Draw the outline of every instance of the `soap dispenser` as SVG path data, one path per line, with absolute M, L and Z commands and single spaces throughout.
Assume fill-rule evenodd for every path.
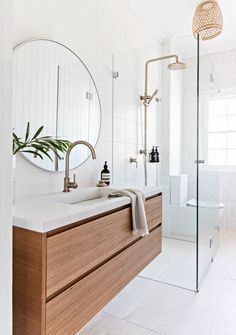
M 149 155 L 149 161 L 151 162 L 155 162 L 155 147 L 153 147 L 152 150 Z
M 155 162 L 159 163 L 160 161 L 158 147 L 157 145 L 155 148 Z
M 111 184 L 110 183 L 110 171 L 108 169 L 107 161 L 105 161 L 104 169 L 101 172 L 101 180 L 107 185 Z

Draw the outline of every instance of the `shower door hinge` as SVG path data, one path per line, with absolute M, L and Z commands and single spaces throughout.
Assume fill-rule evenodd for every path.
M 86 99 L 91 100 L 93 99 L 93 94 L 90 92 L 86 92 Z
M 115 79 L 119 77 L 119 72 L 117 71 L 113 71 L 112 73 L 112 77 Z
M 196 163 L 200 164 L 204 164 L 205 162 L 205 160 L 195 160 L 194 163 L 195 163 L 198 164 Z
M 209 248 L 212 248 L 213 244 L 213 237 L 209 238 Z

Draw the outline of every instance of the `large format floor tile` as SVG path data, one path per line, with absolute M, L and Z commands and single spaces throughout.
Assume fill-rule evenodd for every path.
M 212 323 L 212 327 L 209 335 L 236 335 L 236 280 L 224 280 L 224 286 L 217 306 L 215 315 Z
M 196 243 L 191 241 L 186 241 L 168 238 L 163 238 L 163 246 L 161 255 L 155 258 L 140 274 L 140 276 L 150 279 L 155 280 L 166 283 L 185 288 L 187 288 L 191 290 L 195 290 L 196 286 Z
M 147 280 L 142 278 L 137 278 L 131 286 L 129 286 L 105 308 L 106 312 L 156 331 L 162 334 L 193 334 L 200 335 L 208 334 L 211 326 L 211 322 L 217 306 L 223 286 L 223 280 L 212 276 L 206 279 L 200 292 L 196 293 L 160 283 Z M 139 293 L 143 285 L 143 292 Z
M 236 335 L 236 233 L 225 232 L 221 238 L 221 246 L 214 262 L 206 278 L 203 282 L 200 292 L 197 293 L 162 283 L 142 277 L 137 277 L 114 299 L 109 303 L 99 315 L 90 322 L 78 335 L 156 335 L 154 334 L 166 335 Z M 148 269 L 146 275 L 152 276 L 160 273 L 165 270 L 163 265 L 162 271 L 158 272 L 153 264 L 153 268 Z M 185 276 L 184 271 L 180 275 Z
M 209 273 L 209 275 L 213 275 L 218 276 L 229 279 L 235 279 L 236 281 L 236 233 L 234 232 L 227 231 L 222 234 L 222 235 L 220 243 L 220 248 L 214 262 L 211 267 Z
M 134 335 L 158 335 L 158 333 L 134 324 L 124 320 L 119 319 L 113 316 L 103 313 L 100 314 L 100 315 L 95 318 L 76 335 Z

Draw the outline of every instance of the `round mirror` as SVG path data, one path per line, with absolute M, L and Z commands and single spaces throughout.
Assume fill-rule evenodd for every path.
M 99 137 L 101 121 L 101 107 L 98 92 L 94 81 L 86 66 L 76 54 L 68 48 L 58 42 L 42 39 L 22 43 L 14 49 L 13 64 L 13 119 L 14 131 L 18 137 L 25 138 L 27 123 L 30 122 L 30 135 L 34 135 L 38 128 L 44 127 L 40 136 L 51 136 L 60 139 L 64 139 L 73 142 L 79 140 L 85 140 L 95 147 Z M 64 155 L 60 153 L 60 159 L 55 155 L 52 161 L 47 157 L 41 158 L 29 153 L 22 154 L 32 163 L 38 167 L 48 171 L 64 171 L 65 167 Z M 75 168 L 83 163 L 89 157 L 90 152 L 86 146 L 79 146 L 72 150 L 70 164 L 71 169 Z

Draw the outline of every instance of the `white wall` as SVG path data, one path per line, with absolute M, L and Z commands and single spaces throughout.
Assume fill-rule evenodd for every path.
M 12 156 L 11 152 L 12 148 L 11 139 L 11 132 L 12 128 L 11 119 L 11 58 L 12 54 L 11 33 L 11 2 L 8 0 L 1 0 L 0 3 L 0 156 L 1 154 L 0 163 L 0 274 L 0 334 L 7 335 L 12 334 L 12 302 L 11 304 L 12 298 L 12 261 L 12 234 L 11 207 L 12 203 L 11 198 L 11 184 Z
M 143 93 L 143 89 L 140 85 L 144 68 L 143 62 L 146 57 L 153 56 L 161 52 L 153 36 L 140 19 L 139 20 L 121 0 L 70 0 L 66 1 L 60 0 L 21 0 L 23 1 L 13 0 L 14 28 L 14 44 L 33 38 L 41 37 L 53 39 L 65 44 L 80 56 L 91 72 L 98 87 L 101 99 L 102 109 L 102 127 L 101 134 L 97 148 L 97 161 L 88 161 L 76 170 L 77 178 L 80 186 L 94 185 L 98 179 L 105 160 L 112 166 L 112 153 L 114 148 L 114 178 L 116 182 L 130 181 L 139 183 L 143 181 L 143 173 L 140 166 L 138 171 L 127 163 L 130 155 L 137 155 L 137 151 L 140 141 L 137 136 L 139 123 L 133 116 L 140 107 L 139 95 Z M 57 191 L 62 189 L 63 174 L 46 173 L 30 165 L 20 157 L 18 157 L 16 175 L 16 196 L 21 196 L 44 192 Z M 117 66 L 120 72 L 127 67 L 127 64 L 132 64 L 132 70 L 130 66 L 122 78 L 128 83 L 126 94 L 119 99 L 120 105 L 116 107 L 116 111 L 122 107 L 122 98 L 125 105 L 126 115 L 115 115 L 114 134 L 112 128 L 112 54 L 118 62 L 120 52 L 134 50 L 130 52 L 131 58 L 126 59 Z M 156 167 L 150 167 L 151 173 L 150 183 L 156 183 Z M 152 131 L 153 135 L 150 141 L 155 143 L 156 133 L 154 125 Z M 157 47 L 141 47 L 155 44 Z M 117 128 L 119 133 L 120 138 L 116 138 Z M 113 135 L 115 142 L 112 146 Z

